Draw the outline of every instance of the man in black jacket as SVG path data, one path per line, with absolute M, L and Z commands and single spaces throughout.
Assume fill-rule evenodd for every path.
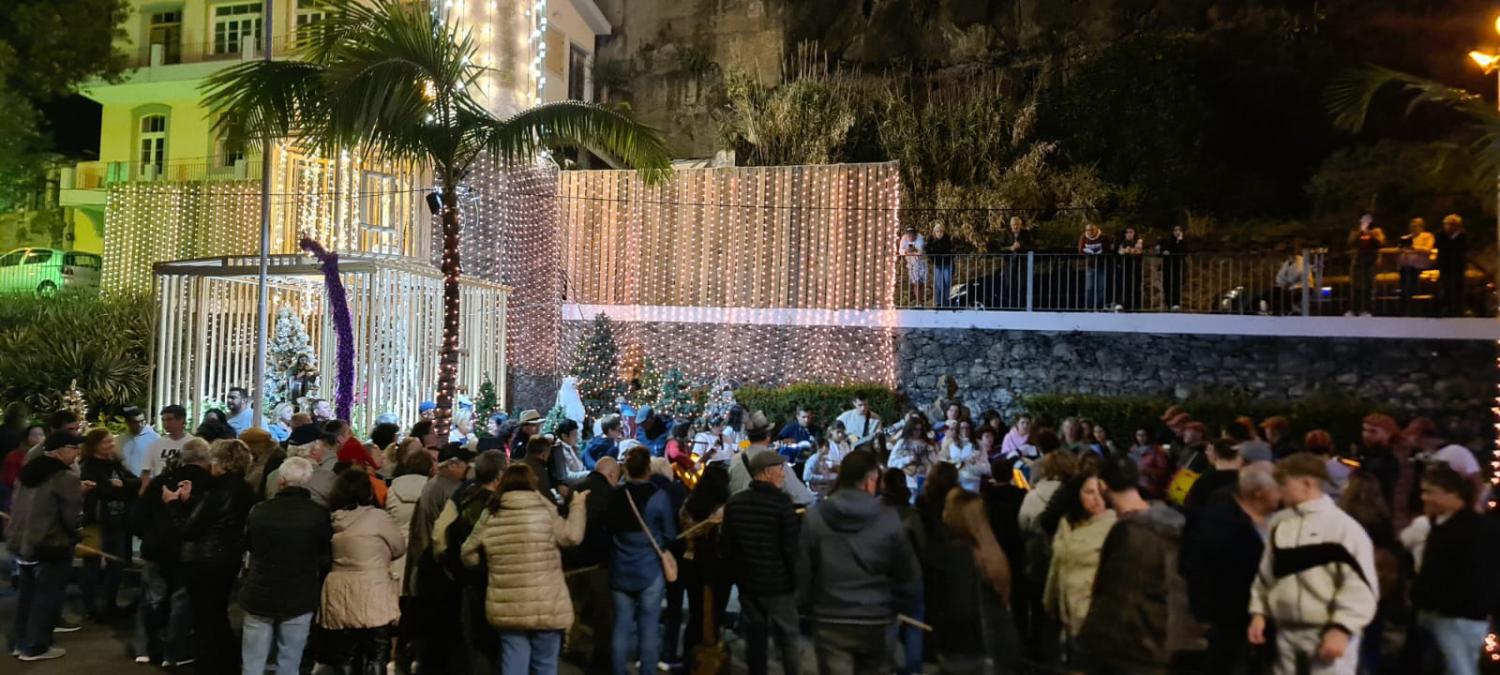
M 328 509 L 314 502 L 306 485 L 316 468 L 307 458 L 293 457 L 282 463 L 279 474 L 279 484 L 275 497 L 254 507 L 247 518 L 246 542 L 251 564 L 238 598 L 245 613 L 241 649 L 244 672 L 263 673 L 273 640 L 279 645 L 275 668 L 277 673 L 298 673 L 314 613 L 319 605 L 322 579 L 331 564 L 331 525 Z
M 1436 464 L 1426 468 L 1421 483 L 1421 496 L 1425 513 L 1433 522 L 1412 591 L 1412 602 L 1417 612 L 1417 622 L 1431 637 L 1441 654 L 1448 673 L 1477 673 L 1475 656 L 1482 651 L 1488 631 L 1488 619 L 1499 598 L 1500 585 L 1494 581 L 1493 568 L 1497 553 L 1497 534 L 1493 517 L 1479 515 L 1473 510 L 1474 484 L 1445 464 Z
M 1456 214 L 1450 214 L 1444 218 L 1442 231 L 1436 235 L 1436 267 L 1438 271 L 1440 308 L 1442 316 L 1463 316 L 1466 312 L 1464 293 L 1465 289 L 1465 275 L 1467 267 L 1468 238 L 1464 231 L 1462 218 Z
M 147 664 L 159 659 L 164 668 L 194 663 L 190 641 L 193 624 L 190 602 L 179 558 L 180 539 L 166 504 L 160 496 L 165 491 L 175 490 L 182 481 L 206 486 L 212 479 L 209 471 L 199 464 L 186 464 L 152 477 L 142 494 L 136 514 L 136 535 L 141 538 L 140 554 L 144 563 L 142 573 L 142 596 L 139 603 L 133 646 L 136 664 Z M 193 457 L 206 457 L 207 443 L 199 439 L 190 439 L 179 451 Z
M 575 611 L 574 636 L 566 642 L 571 645 L 581 644 L 576 637 L 577 627 L 586 622 L 592 634 L 592 648 L 587 660 L 590 672 L 606 672 L 610 669 L 611 639 L 613 624 L 613 601 L 610 590 L 609 565 L 611 536 L 606 524 L 610 496 L 618 485 L 621 471 L 619 463 L 612 457 L 602 457 L 588 476 L 574 487 L 578 491 L 589 491 L 586 503 L 586 529 L 583 541 L 577 546 L 563 551 L 564 566 L 569 572 L 567 580 Z
M 44 441 L 42 454 L 27 462 L 19 473 L 8 535 L 21 570 L 17 609 L 10 637 L 11 654 L 24 662 L 61 658 L 67 651 L 52 644 L 54 628 L 60 614 L 65 588 L 80 530 L 83 511 L 83 495 L 87 487 L 70 470 L 80 454 L 81 438 L 65 430 L 52 433 Z
M 1179 562 L 1181 573 L 1187 584 L 1189 604 L 1195 618 L 1208 626 L 1208 645 L 1202 672 L 1231 674 L 1244 672 L 1248 664 L 1249 646 L 1246 639 L 1249 620 L 1250 587 L 1256 575 L 1264 546 L 1263 532 L 1271 515 L 1279 506 L 1280 490 L 1270 468 L 1262 463 L 1241 469 L 1233 500 L 1208 505 L 1183 530 Z
M 748 459 L 752 481 L 749 488 L 732 496 L 725 505 L 722 550 L 739 588 L 744 617 L 747 664 L 751 675 L 767 673 L 767 637 L 774 637 L 780 652 L 783 674 L 794 675 L 800 672 L 799 623 L 795 595 L 795 570 L 798 551 L 799 525 L 791 498 L 784 491 L 786 457 L 774 452 L 761 452 Z

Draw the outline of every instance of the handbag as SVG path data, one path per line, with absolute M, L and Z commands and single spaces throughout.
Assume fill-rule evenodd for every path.
M 670 552 L 665 551 L 658 545 L 635 503 L 631 494 L 627 490 L 626 495 L 633 514 L 641 527 L 652 547 L 660 558 L 665 581 L 673 584 L 678 578 L 677 562 Z

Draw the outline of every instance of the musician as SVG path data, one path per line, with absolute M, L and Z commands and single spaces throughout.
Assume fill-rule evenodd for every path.
M 852 401 L 853 407 L 839 416 L 836 420 L 843 424 L 845 430 L 848 435 L 851 448 L 856 449 L 873 449 L 869 444 L 875 441 L 882 431 L 881 421 L 878 415 L 871 411 L 867 401 L 863 396 L 855 396 Z

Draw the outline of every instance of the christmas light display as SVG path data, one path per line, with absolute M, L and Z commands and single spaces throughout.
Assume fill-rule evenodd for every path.
M 309 396 L 317 396 L 319 372 L 317 355 L 313 347 L 311 339 L 302 321 L 287 304 L 277 308 L 273 335 L 267 349 L 268 355 L 268 371 L 266 375 L 266 390 L 263 397 L 268 412 L 284 401 L 296 401 Z
M 597 419 L 601 414 L 614 406 L 615 399 L 621 392 L 619 350 L 615 340 L 611 321 L 602 314 L 597 316 L 577 342 L 569 374 L 577 379 L 577 387 L 586 411 Z
M 692 388 L 685 374 L 680 368 L 672 367 L 664 371 L 655 390 L 655 396 L 651 403 L 653 410 L 659 413 L 673 417 L 694 418 L 699 411 L 693 395 Z

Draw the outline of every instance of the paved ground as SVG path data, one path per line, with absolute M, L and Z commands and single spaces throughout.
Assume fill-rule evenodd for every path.
M 43 675 L 127 673 L 157 673 L 162 672 L 191 673 L 192 667 L 165 670 L 158 666 L 134 665 L 129 648 L 133 631 L 133 619 L 124 619 L 111 624 L 83 623 L 81 631 L 57 635 L 56 644 L 68 650 L 67 656 L 53 661 L 25 663 L 0 655 L 0 671 L 8 675 Z M 7 636 L 16 611 L 16 597 L 5 575 L 0 577 L 0 627 Z M 730 633 L 731 651 L 734 658 L 732 673 L 745 673 L 743 643 Z M 804 639 L 802 672 L 816 673 L 815 659 L 810 644 Z M 135 595 L 134 576 L 128 576 L 120 598 L 128 603 Z M 70 584 L 66 613 L 72 616 L 76 608 L 76 584 Z M 585 670 L 565 661 L 559 671 L 561 675 L 583 675 Z M 0 569 L 9 570 L 9 556 L 0 543 Z M 782 670 L 773 656 L 770 672 L 778 673 Z M 737 610 L 737 602 L 731 601 L 731 610 Z M 233 621 L 238 626 L 238 616 Z

